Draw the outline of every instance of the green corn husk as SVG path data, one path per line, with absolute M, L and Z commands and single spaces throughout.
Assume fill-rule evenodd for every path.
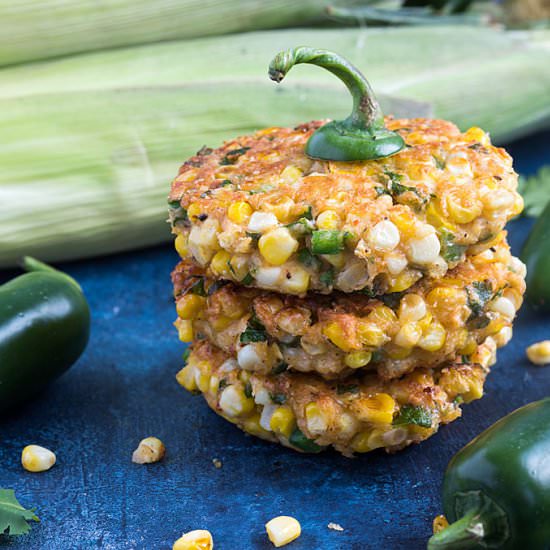
M 234 0 L 230 2 L 225 0 L 109 0 L 102 2 L 95 0 L 0 0 L 0 67 L 8 65 L 90 51 L 170 40 L 183 39 L 289 26 L 295 26 L 320 18 L 330 0 Z M 356 4 L 359 0 L 338 0 L 338 5 L 348 6 Z
M 21 254 L 37 255 L 46 260 L 79 258 L 134 248 L 171 239 L 164 220 L 169 183 L 181 163 L 203 145 L 217 146 L 225 139 L 270 125 L 291 125 L 317 118 L 345 116 L 351 105 L 350 97 L 337 79 L 314 67 L 297 67 L 291 79 L 279 86 L 267 81 L 266 67 L 274 52 L 301 43 L 334 49 L 363 67 L 375 90 L 435 104 L 437 116 L 453 120 L 464 128 L 477 124 L 500 138 L 526 131 L 549 116 L 548 95 L 550 79 L 547 69 L 550 54 L 542 39 L 533 42 L 531 34 L 512 35 L 484 30 L 440 27 L 432 29 L 406 29 L 329 31 L 298 30 L 257 33 L 113 51 L 0 71 L 0 267 L 13 264 Z M 400 115 L 427 114 L 426 104 L 381 97 L 384 111 Z

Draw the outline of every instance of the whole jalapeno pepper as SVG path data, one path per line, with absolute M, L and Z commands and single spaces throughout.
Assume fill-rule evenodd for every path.
M 90 329 L 90 313 L 88 304 L 77 282 L 70 277 L 32 258 L 23 259 L 23 266 L 28 272 L 0 286 L 0 411 L 4 411 L 37 393 L 51 381 L 63 373 L 80 357 L 88 342 Z
M 310 157 L 327 160 L 342 161 L 370 160 L 391 156 L 405 147 L 404 139 L 397 133 L 386 129 L 382 111 L 367 80 L 357 68 L 336 53 L 325 50 L 306 47 L 298 47 L 278 53 L 271 62 L 269 68 L 269 76 L 274 81 L 281 82 L 294 65 L 302 63 L 314 64 L 324 68 L 336 75 L 347 87 L 353 98 L 353 106 L 351 114 L 344 120 L 338 120 L 327 123 L 312 134 L 306 146 L 306 152 Z
M 534 225 L 521 253 L 521 257 L 527 268 L 526 282 L 527 286 L 526 291 L 526 299 L 535 309 L 543 311 L 550 311 L 550 202 L 545 208 Z
M 445 475 L 443 487 L 443 505 L 445 514 L 451 525 L 431 538 L 428 544 L 428 550 L 474 549 L 529 550 L 549 550 L 550 543 L 550 397 L 520 408 L 500 420 L 459 451 L 451 461 Z

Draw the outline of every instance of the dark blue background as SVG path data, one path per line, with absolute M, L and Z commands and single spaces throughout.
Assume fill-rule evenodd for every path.
M 94 314 L 90 344 L 78 364 L 39 398 L 0 423 L 0 487 L 13 488 L 24 506 L 35 506 L 42 521 L 25 537 L 6 539 L 2 543 L 12 549 L 168 549 L 183 531 L 204 527 L 212 532 L 217 550 L 272 549 L 263 529 L 266 521 L 280 514 L 296 516 L 302 524 L 303 535 L 288 549 L 422 549 L 431 532 L 432 517 L 441 512 L 439 495 L 444 468 L 455 452 L 492 422 L 521 405 L 549 394 L 550 369 L 530 366 L 523 355 L 527 344 L 550 337 L 550 318 L 536 317 L 525 306 L 516 324 L 514 339 L 501 353 L 486 386 L 486 397 L 465 407 L 463 418 L 444 428 L 429 441 L 392 456 L 379 452 L 348 460 L 334 453 L 307 456 L 249 437 L 210 411 L 200 397 L 193 397 L 177 385 L 174 376 L 181 366 L 182 347 L 171 324 L 175 317 L 169 275 L 177 259 L 170 245 L 62 266 L 82 283 Z M 547 161 L 550 131 L 509 145 L 519 172 L 529 174 Z M 25 473 L 20 464 L 20 450 L 29 443 L 41 444 L 57 452 L 58 463 L 51 471 L 41 474 Z M 131 453 L 141 438 L 155 434 L 166 443 L 167 455 L 162 463 L 146 466 L 131 464 Z M 516 254 L 532 222 L 522 220 L 510 223 L 511 240 Z M 344 533 L 327 529 L 329 521 L 342 524 Z M 224 462 L 221 470 L 212 466 L 213 457 Z M 0 272 L 0 283 L 16 273 Z

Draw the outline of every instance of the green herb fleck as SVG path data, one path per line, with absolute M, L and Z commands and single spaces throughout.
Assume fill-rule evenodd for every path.
M 442 252 L 441 254 L 444 260 L 450 263 L 459 262 L 468 246 L 460 245 L 454 242 L 455 238 L 454 234 L 444 228 L 440 229 L 440 236 L 441 248 Z
M 258 242 L 261 237 L 261 233 L 248 232 L 247 230 L 246 235 L 251 238 L 253 242 Z
M 220 380 L 218 388 L 218 391 L 223 391 L 229 384 L 226 378 L 224 378 Z
M 228 179 L 224 179 L 220 184 L 221 187 L 223 187 L 227 186 L 232 185 L 232 181 Z
M 246 329 L 241 333 L 240 338 L 240 343 L 251 343 L 267 341 L 268 337 L 266 330 L 264 326 L 254 314 L 250 318 L 247 325 Z
M 189 293 L 205 297 L 207 296 L 204 286 L 204 278 L 202 277 L 197 277 L 197 281 L 190 287 L 189 292 Z
M 485 281 L 477 281 L 466 287 L 467 295 L 468 297 L 467 304 L 471 311 L 471 314 L 468 320 L 469 321 L 481 316 L 487 303 L 491 300 L 493 293 L 491 281 L 487 280 Z
M 187 347 L 183 353 L 182 356 L 182 358 L 185 363 L 187 362 L 189 357 L 191 353 L 191 351 L 189 347 Z
M 227 280 L 217 280 L 210 284 L 208 288 L 207 293 L 208 296 L 211 296 L 220 289 L 225 286 L 231 283 Z
M 241 283 L 242 284 L 247 286 L 252 284 L 254 280 L 254 278 L 251 273 L 247 273 L 244 278 L 240 281 Z
M 393 419 L 393 425 L 411 425 L 411 424 L 426 428 L 431 428 L 433 420 L 431 411 L 423 407 L 417 406 L 405 405 L 400 408 L 398 415 Z
M 282 361 L 279 363 L 271 369 L 271 374 L 276 375 L 280 374 L 284 372 L 288 369 L 288 365 L 286 362 Z
M 236 163 L 240 156 L 247 152 L 251 147 L 243 147 L 228 151 L 219 163 L 223 166 L 228 165 L 232 165 Z
M 250 382 L 251 381 L 247 381 L 244 387 L 244 393 L 247 398 L 252 398 L 253 394 L 252 386 Z
M 289 441 L 293 446 L 297 448 L 306 452 L 317 453 L 324 449 L 312 440 L 307 438 L 300 429 L 296 428 L 290 436 Z
M 317 271 L 321 268 L 322 262 L 307 249 L 303 249 L 298 252 L 298 259 L 304 266 L 309 267 Z
M 441 170 L 444 170 L 446 166 L 446 162 L 440 157 L 436 155 L 432 155 L 432 157 L 434 160 L 436 167 Z
M 333 285 L 334 281 L 334 273 L 333 269 L 329 269 L 329 270 L 322 272 L 319 277 L 321 283 L 326 287 L 330 287 Z
M 272 401 L 277 404 L 282 405 L 286 403 L 287 397 L 286 399 L 286 395 L 279 393 L 274 393 L 270 392 L 269 395 Z
M 341 395 L 344 394 L 349 393 L 358 394 L 360 390 L 358 385 L 356 384 L 351 384 L 347 385 L 343 384 L 338 384 L 337 387 L 337 394 Z
M 302 217 L 308 220 L 313 220 L 312 206 L 308 206 L 308 207 L 304 213 L 303 212 Z
M 393 292 L 395 293 L 389 293 L 379 297 L 380 300 L 388 307 L 394 310 L 398 307 L 403 296 L 404 292 Z

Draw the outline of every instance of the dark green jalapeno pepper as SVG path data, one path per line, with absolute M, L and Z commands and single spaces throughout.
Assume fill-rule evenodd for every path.
M 372 160 L 389 156 L 400 151 L 406 145 L 400 135 L 386 128 L 382 111 L 367 80 L 356 67 L 337 54 L 329 51 L 305 47 L 299 47 L 281 52 L 270 62 L 269 75 L 273 81 L 281 82 L 287 73 L 294 65 L 302 63 L 314 64 L 324 68 L 336 75 L 347 87 L 353 98 L 353 106 L 351 114 L 344 120 L 338 120 L 327 123 L 312 134 L 306 146 L 306 153 L 313 158 L 340 161 Z
M 451 525 L 431 538 L 428 544 L 428 550 L 475 549 L 494 548 L 504 550 L 549 550 L 550 543 L 550 397 L 518 409 L 493 425 L 456 454 L 449 464 L 444 480 L 443 491 L 444 512 Z
M 545 311 L 550 311 L 550 202 L 545 208 L 534 225 L 521 253 L 521 257 L 527 268 L 526 282 L 527 286 L 526 293 L 526 299 L 535 309 Z
M 0 286 L 0 411 L 6 410 L 37 393 L 71 366 L 83 352 L 88 342 L 90 327 L 90 314 L 88 304 L 77 282 L 67 275 L 31 258 L 25 258 L 22 265 L 28 272 Z

